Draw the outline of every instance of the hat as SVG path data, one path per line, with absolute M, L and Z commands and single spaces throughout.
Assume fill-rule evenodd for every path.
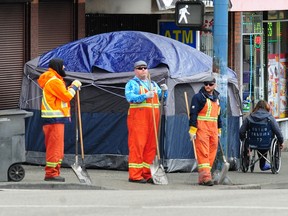
M 205 78 L 204 84 L 205 82 L 210 83 L 215 83 L 216 81 L 216 80 L 212 75 L 210 78 L 209 76 L 206 80 Z
M 141 66 L 146 66 L 147 68 L 147 63 L 144 61 L 141 60 L 134 63 L 134 68 Z

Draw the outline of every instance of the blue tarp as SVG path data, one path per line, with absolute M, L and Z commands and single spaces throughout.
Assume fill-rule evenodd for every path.
M 38 66 L 47 68 L 50 59 L 54 57 L 59 57 L 63 59 L 65 63 L 66 70 L 70 71 L 90 73 L 93 72 L 93 66 L 111 72 L 124 72 L 133 71 L 133 63 L 139 60 L 145 60 L 148 64 L 149 68 L 154 68 L 161 64 L 166 64 L 169 68 L 169 73 L 172 78 L 185 77 L 194 75 L 200 72 L 211 71 L 212 63 L 212 58 L 205 54 L 187 45 L 172 39 L 163 36 L 145 32 L 135 31 L 119 31 L 117 32 L 105 33 L 81 39 L 59 47 L 41 56 L 39 62 Z M 235 73 L 229 69 L 229 77 L 236 78 Z

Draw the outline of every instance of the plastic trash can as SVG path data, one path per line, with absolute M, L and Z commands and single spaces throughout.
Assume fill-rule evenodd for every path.
M 24 110 L 14 109 L 7 110 L 0 110 L 0 158 L 1 162 L 0 171 L 0 182 L 7 181 L 21 181 L 25 176 L 25 171 L 21 164 L 26 161 L 25 154 L 25 118 L 33 115 L 33 112 L 28 112 Z

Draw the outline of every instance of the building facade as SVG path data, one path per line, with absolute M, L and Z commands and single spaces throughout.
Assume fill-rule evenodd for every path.
M 23 67 L 26 62 L 49 50 L 66 43 L 85 37 L 85 1 L 77 0 L 8 0 L 0 0 L 0 80 L 3 85 L 0 86 L 0 110 L 18 108 L 23 72 Z
M 252 0 L 244 4 L 238 0 L 232 0 L 232 6 L 230 13 L 234 15 L 235 19 L 235 29 L 236 34 L 234 40 L 234 53 L 237 58 L 234 58 L 234 70 L 238 72 L 240 90 L 243 101 L 243 113 L 249 113 L 258 101 L 264 99 L 270 104 L 272 113 L 279 123 L 285 138 L 288 139 L 288 105 L 287 107 L 288 64 L 288 2 L 281 0 L 272 1 L 268 0 L 263 1 L 257 0 Z M 238 27 L 236 23 L 239 23 Z
M 195 31 L 188 28 L 180 28 L 175 25 L 174 5 L 176 0 L 77 0 L 0 0 L 0 82 L 0 109 L 7 109 L 18 108 L 19 94 L 20 96 L 23 67 L 26 62 L 60 45 L 91 35 L 113 31 L 124 30 L 135 30 L 151 32 L 173 38 L 213 56 L 213 0 L 203 0 L 206 6 L 203 26 L 206 31 Z M 237 73 L 239 81 L 240 95 L 243 100 L 243 112 L 247 114 L 260 99 L 266 99 L 272 107 L 272 113 L 280 123 L 286 139 L 288 139 L 288 134 L 284 131 L 288 129 L 287 81 L 288 51 L 288 0 L 252 0 L 248 1 L 236 0 L 230 0 L 228 35 L 228 66 Z

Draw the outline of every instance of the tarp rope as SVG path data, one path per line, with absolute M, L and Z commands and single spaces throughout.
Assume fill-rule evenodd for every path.
M 125 89 L 124 87 L 114 86 L 99 84 L 94 83 L 96 82 L 91 82 L 93 83 L 83 85 L 81 88 L 84 88 L 92 86 L 96 88 L 111 94 L 121 98 L 125 99 L 125 95 L 118 94 L 108 89 L 119 89 L 125 91 Z M 42 89 L 41 88 L 38 83 L 38 82 L 35 81 L 35 77 L 33 80 L 30 76 L 31 75 L 26 75 L 27 79 L 29 80 L 34 84 L 40 89 Z M 41 95 L 33 98 L 27 99 L 23 102 L 26 104 L 30 103 L 29 102 L 42 97 L 42 93 Z M 161 80 L 158 80 L 157 83 L 161 82 L 166 79 L 165 78 L 161 78 Z
M 120 89 L 124 91 L 125 88 L 116 86 L 112 86 L 102 85 L 96 84 L 95 82 L 91 82 L 93 83 L 83 85 L 81 88 L 85 88 L 91 86 L 92 86 L 106 92 L 114 95 L 125 99 L 125 96 L 121 95 L 107 89 L 107 88 L 114 89 Z M 26 75 L 27 79 L 31 81 L 31 82 L 37 86 L 37 88 L 41 89 L 41 88 L 37 82 L 28 75 Z M 31 101 L 38 99 L 42 97 L 42 93 L 41 95 L 33 98 L 26 99 L 23 103 L 27 104 Z

